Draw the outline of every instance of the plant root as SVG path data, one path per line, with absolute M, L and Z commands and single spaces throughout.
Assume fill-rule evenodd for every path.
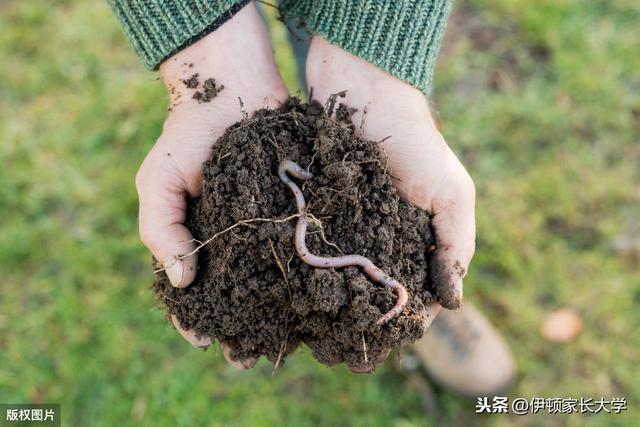
M 264 222 L 281 223 L 289 221 L 300 216 L 299 214 L 295 214 L 282 219 L 262 218 L 256 218 L 241 220 L 234 224 L 215 234 L 211 237 L 198 245 L 194 250 L 184 255 L 176 256 L 173 263 L 162 268 L 154 270 L 156 274 L 165 270 L 173 266 L 176 262 L 195 254 L 204 247 L 220 236 L 240 226 L 247 225 L 256 222 Z

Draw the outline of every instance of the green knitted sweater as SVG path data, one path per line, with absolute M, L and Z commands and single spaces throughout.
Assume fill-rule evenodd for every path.
M 431 82 L 436 59 L 447 18 L 451 8 L 452 0 L 280 0 L 280 9 L 285 18 L 299 23 L 301 27 L 313 34 L 319 34 L 330 42 L 372 63 L 393 75 L 427 92 Z M 164 60 L 193 43 L 223 24 L 250 0 L 108 0 L 144 65 L 155 70 Z

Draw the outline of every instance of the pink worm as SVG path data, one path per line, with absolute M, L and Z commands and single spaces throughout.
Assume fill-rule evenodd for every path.
M 392 309 L 377 320 L 377 325 L 383 325 L 401 313 L 408 301 L 408 293 L 402 284 L 385 273 L 367 258 L 359 255 L 348 255 L 336 257 L 323 257 L 312 254 L 306 247 L 305 239 L 308 222 L 305 199 L 301 190 L 289 177 L 287 173 L 301 180 L 307 180 L 313 178 L 312 174 L 293 161 L 285 160 L 279 166 L 278 173 L 280 178 L 291 190 L 294 194 L 299 215 L 295 233 L 295 248 L 298 255 L 305 263 L 318 268 L 338 268 L 356 265 L 360 267 L 372 281 L 380 283 L 394 290 L 397 296 L 397 303 Z

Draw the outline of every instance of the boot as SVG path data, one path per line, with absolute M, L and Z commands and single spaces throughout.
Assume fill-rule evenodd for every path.
M 514 358 L 507 344 L 498 332 L 478 310 L 468 302 L 463 307 L 455 311 L 442 309 L 423 338 L 412 345 L 411 350 L 432 379 L 438 384 L 446 389 L 471 397 L 500 395 L 506 391 L 515 378 L 516 370 Z

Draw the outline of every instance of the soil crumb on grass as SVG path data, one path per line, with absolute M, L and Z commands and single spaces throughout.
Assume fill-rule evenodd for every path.
M 298 213 L 292 193 L 278 177 L 277 170 L 281 160 L 291 160 L 309 169 L 314 178 L 300 183 L 309 211 L 319 222 L 310 221 L 306 243 L 312 253 L 325 256 L 356 254 L 365 256 L 407 288 L 409 301 L 402 314 L 380 327 L 375 321 L 394 306 L 397 297 L 391 290 L 369 280 L 359 268 L 321 269 L 310 267 L 298 258 L 294 249 L 295 218 L 285 222 L 254 222 L 240 225 L 216 238 L 199 251 L 199 272 L 193 284 L 184 289 L 172 288 L 164 272 L 159 273 L 153 287 L 169 314 L 175 314 L 183 327 L 228 343 L 233 349 L 231 356 L 236 359 L 264 356 L 278 364 L 301 343 L 306 344 L 319 362 L 328 365 L 347 363 L 352 369 L 369 370 L 387 358 L 388 349 L 403 347 L 420 338 L 424 332 L 422 309 L 437 299 L 429 279 L 427 251 L 434 243 L 428 215 L 420 209 L 402 203 L 393 187 L 389 170 L 378 143 L 358 139 L 348 118 L 352 111 L 345 106 L 339 106 L 339 122 L 327 116 L 322 105 L 314 101 L 305 104 L 293 97 L 276 110 L 259 110 L 253 117 L 233 125 L 213 146 L 210 160 L 203 165 L 204 180 L 202 196 L 190 201 L 186 223 L 196 239 L 203 241 L 240 221 L 256 218 L 282 219 Z

